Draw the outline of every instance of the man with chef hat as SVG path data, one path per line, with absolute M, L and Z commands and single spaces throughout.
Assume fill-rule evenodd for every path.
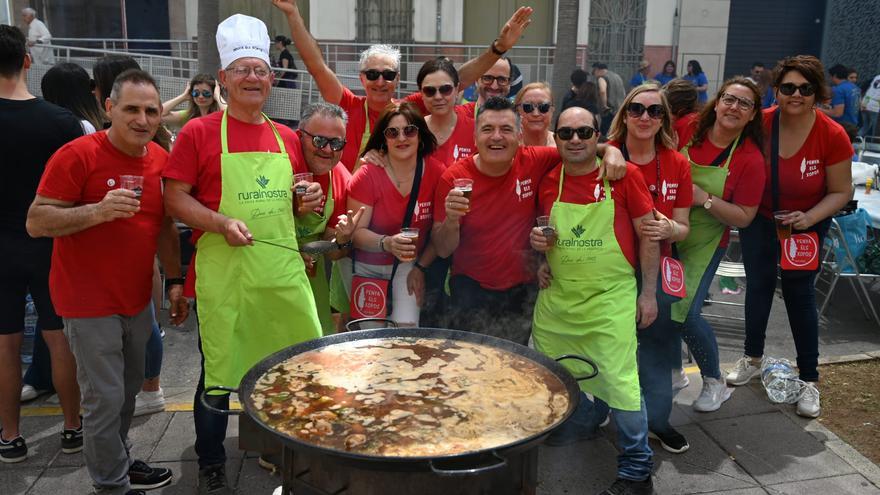
M 165 203 L 169 213 L 195 229 L 196 250 L 186 282 L 185 293 L 197 300 L 202 368 L 194 402 L 195 448 L 199 463 L 199 494 L 231 494 L 225 475 L 225 441 L 227 417 L 210 413 L 199 398 L 208 386 L 237 387 L 245 372 L 268 355 L 294 344 L 321 336 L 321 329 L 302 257 L 286 249 L 255 241 L 264 240 L 296 249 L 293 182 L 295 172 L 306 172 L 304 164 L 291 161 L 291 154 L 297 142 L 293 130 L 270 121 L 262 111 L 274 82 L 269 57 L 270 39 L 265 24 L 258 19 L 236 13 L 219 24 L 216 37 L 221 64 L 217 79 L 228 91 L 228 110 L 189 121 L 179 133 L 165 173 Z M 309 213 L 321 203 L 321 186 L 311 182 L 297 215 Z M 228 394 L 208 393 L 207 400 L 214 407 L 228 408 Z

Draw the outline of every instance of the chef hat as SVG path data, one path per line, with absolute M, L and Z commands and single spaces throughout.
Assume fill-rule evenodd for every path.
M 260 19 L 240 14 L 235 14 L 221 22 L 217 29 L 216 40 L 222 68 L 227 68 L 233 61 L 246 57 L 252 57 L 261 59 L 270 65 L 269 52 L 270 40 L 266 26 Z

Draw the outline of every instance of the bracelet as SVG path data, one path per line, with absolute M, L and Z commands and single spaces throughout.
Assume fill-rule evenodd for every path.
M 172 287 L 170 286 L 179 285 L 184 285 L 186 279 L 182 278 L 166 278 L 164 283 L 164 287 L 166 292 Z
M 426 273 L 427 272 L 427 268 L 419 263 L 418 261 L 415 261 L 413 266 L 422 272 L 422 273 Z
M 499 50 L 496 46 L 496 42 L 499 40 L 497 38 L 491 43 L 490 48 L 493 53 L 499 56 L 503 56 L 506 52 L 506 50 L 504 51 Z
M 384 241 L 387 236 L 388 235 L 382 235 L 379 239 L 378 243 L 378 247 L 380 252 L 386 252 L 386 250 L 384 247 Z

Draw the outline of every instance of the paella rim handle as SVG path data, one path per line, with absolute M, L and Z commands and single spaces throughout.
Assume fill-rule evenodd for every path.
M 429 467 L 433 473 L 442 476 L 460 476 L 477 474 L 506 467 L 508 463 L 507 459 L 501 456 L 494 449 L 489 453 L 498 461 L 488 465 L 473 468 L 459 469 L 446 469 L 440 468 L 435 465 L 436 460 L 433 459 L 428 461 Z
M 231 416 L 233 415 L 237 415 L 241 412 L 238 410 L 224 409 L 220 409 L 211 405 L 207 400 L 208 393 L 214 391 L 223 391 L 238 394 L 238 389 L 224 386 L 209 386 L 204 389 L 199 398 L 202 405 L 204 407 L 209 411 L 214 414 Z
M 597 364 L 588 358 L 579 355 L 569 354 L 565 354 L 554 359 L 555 361 L 560 362 L 567 359 L 572 359 L 577 360 L 583 362 L 587 364 L 591 367 L 593 371 L 589 374 L 585 376 L 575 377 L 573 378 L 577 381 L 581 381 L 591 379 L 598 375 L 599 371 Z
M 360 324 L 369 323 L 384 323 L 388 324 L 388 328 L 398 328 L 397 324 L 394 320 L 387 318 L 373 317 L 375 318 L 363 318 L 352 320 L 346 323 L 345 326 L 347 332 L 362 330 L 359 327 Z M 358 325 L 358 328 L 353 328 Z

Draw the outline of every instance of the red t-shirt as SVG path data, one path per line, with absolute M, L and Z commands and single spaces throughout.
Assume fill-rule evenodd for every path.
M 151 298 L 153 264 L 159 234 L 164 216 L 161 175 L 169 155 L 155 143 L 148 143 L 148 155 L 137 159 L 124 154 L 111 144 L 104 130 L 75 140 L 60 148 L 48 162 L 37 191 L 40 196 L 73 203 L 77 206 L 101 202 L 108 191 L 119 187 L 120 175 L 143 175 L 144 181 L 140 211 L 130 218 L 105 222 L 76 233 L 55 238 L 49 279 L 51 295 L 57 313 L 66 318 L 94 318 L 118 314 L 132 316 L 143 310 Z
M 314 181 L 320 184 L 323 194 L 320 205 L 315 211 L 318 215 L 323 214 L 330 182 L 330 177 L 332 174 L 333 182 L 333 186 L 332 190 L 334 202 L 334 208 L 328 221 L 327 228 L 335 228 L 338 222 L 338 216 L 346 213 L 347 209 L 347 204 L 348 186 L 351 179 L 351 174 L 340 161 L 332 168 L 330 173 L 314 176 Z M 295 132 L 293 138 L 295 145 L 292 150 L 291 157 L 295 164 L 302 164 L 306 167 L 308 166 L 302 151 L 301 136 L 299 132 Z
M 806 140 L 800 149 L 790 158 L 779 158 L 779 210 L 808 211 L 824 198 L 827 192 L 826 175 L 826 168 L 852 158 L 854 151 L 845 130 L 822 112 L 815 112 L 816 119 Z M 773 206 L 771 193 L 772 187 L 769 156 L 765 164 L 766 182 L 759 212 L 768 218 L 772 217 Z M 774 106 L 763 111 L 763 118 L 767 147 L 771 139 L 773 112 L 778 108 Z
M 448 167 L 458 160 L 466 158 L 477 153 L 476 149 L 473 114 L 468 112 L 467 108 L 462 105 L 458 105 L 453 108 L 457 116 L 457 120 L 456 125 L 452 133 L 445 143 L 435 149 L 431 156 L 439 161 L 446 167 Z
M 487 176 L 478 170 L 473 157 L 460 160 L 447 169 L 440 180 L 435 197 L 435 204 L 444 206 L 446 197 L 453 184 L 453 178 L 470 178 L 474 180 L 469 212 L 461 219 L 459 244 L 453 257 L 452 274 L 467 276 L 477 281 L 484 288 L 492 290 L 504 290 L 534 280 L 534 274 L 530 267 L 532 252 L 529 242 L 529 232 L 535 221 L 537 187 L 549 169 L 559 162 L 559 153 L 554 147 L 519 147 L 510 170 L 504 175 L 497 177 Z M 446 217 L 445 207 L 434 210 L 434 222 L 443 222 Z
M 367 163 L 356 171 L 350 182 L 349 197 L 373 208 L 369 229 L 378 234 L 393 235 L 400 233 L 403 217 L 410 198 L 409 193 L 405 196 L 401 195 L 383 168 Z M 434 192 L 445 167 L 435 159 L 429 157 L 424 160 L 424 170 L 420 184 L 418 197 L 409 226 L 420 230 L 417 251 L 422 252 L 431 227 L 434 214 Z M 363 250 L 357 250 L 357 260 L 366 263 L 378 265 L 389 265 L 393 263 L 394 257 L 389 253 L 371 252 Z M 442 199 L 439 204 L 445 204 Z
M 688 138 L 688 140 L 694 131 L 693 127 L 694 127 L 698 114 L 697 112 L 692 112 L 674 120 L 673 124 L 673 128 L 678 138 L 678 146 L 680 149 L 689 143 L 683 139 Z
M 739 143 L 730 160 L 727 178 L 722 199 L 743 206 L 759 206 L 763 192 L 765 179 L 764 158 L 760 150 L 749 138 Z M 713 162 L 724 150 L 713 145 L 706 136 L 700 144 L 689 148 L 689 156 L 692 161 L 702 165 L 707 165 Z M 729 228 L 727 228 L 718 247 L 727 247 L 729 238 Z M 684 143 L 689 142 L 695 128 L 691 127 L 689 132 L 684 135 Z
M 344 86 L 339 106 L 345 110 L 348 116 L 348 121 L 346 127 L 346 144 L 340 161 L 351 171 L 355 170 L 359 157 L 362 138 L 366 130 L 367 118 L 365 111 L 366 96 L 358 96 Z M 425 108 L 422 102 L 420 93 L 413 93 L 402 100 L 413 103 L 424 113 Z M 369 124 L 371 130 L 382 112 L 369 109 Z
M 633 227 L 632 221 L 651 212 L 654 207 L 653 201 L 643 178 L 634 165 L 628 163 L 626 175 L 620 180 L 610 183 L 612 200 L 614 201 L 614 228 L 615 236 L 624 255 L 633 267 L 637 269 L 639 260 L 638 251 L 639 242 L 637 234 Z M 565 175 L 561 202 L 586 205 L 594 203 L 605 198 L 606 191 L 600 186 L 603 182 L 598 179 L 598 169 L 590 173 L 582 176 Z M 558 197 L 560 176 L 563 168 L 560 164 L 549 172 L 539 185 L 539 210 L 542 215 L 549 215 L 552 206 Z

